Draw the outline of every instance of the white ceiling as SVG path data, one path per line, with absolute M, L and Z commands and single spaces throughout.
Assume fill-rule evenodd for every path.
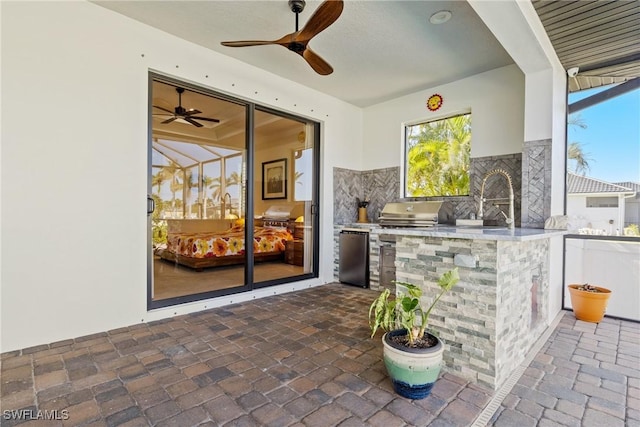
M 246 108 L 242 105 L 237 104 L 191 89 L 188 84 L 181 98 L 182 106 L 186 109 L 195 108 L 202 112 L 195 116 L 219 119 L 219 123 L 195 120 L 204 125 L 198 128 L 179 119 L 167 124 L 160 123 L 173 115 L 164 110 L 172 111 L 179 103 L 175 85 L 154 81 L 152 87 L 153 106 L 165 109 L 152 108 L 154 137 L 193 142 L 236 150 L 243 150 L 246 143 L 245 132 Z M 299 132 L 306 130 L 304 123 L 262 111 L 256 111 L 254 127 L 256 144 L 262 146 L 267 144 L 272 147 L 277 144 L 287 144 L 297 140 Z M 304 144 L 298 147 L 303 148 Z
M 280 46 L 263 46 L 235 48 L 221 46 L 219 42 L 235 40 L 275 40 L 295 30 L 295 15 L 290 11 L 287 0 L 237 1 L 169 1 L 95 1 L 95 3 L 176 36 L 328 94 L 360 107 L 364 107 L 513 63 L 511 58 L 493 36 L 466 1 L 434 1 L 346 0 L 342 14 L 335 23 L 311 40 L 309 46 L 335 68 L 333 74 L 326 76 L 317 75 L 300 56 Z M 453 16 L 449 22 L 439 25 L 429 24 L 429 16 L 440 10 L 452 11 Z M 301 29 L 321 2 L 307 1 L 306 9 L 299 15 Z

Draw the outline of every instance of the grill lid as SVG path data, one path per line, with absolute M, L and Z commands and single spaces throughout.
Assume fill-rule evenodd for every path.
M 451 216 L 449 205 L 441 201 L 419 201 L 415 202 L 394 202 L 385 204 L 379 219 L 382 226 L 402 226 L 419 227 L 432 226 L 439 223 L 444 223 L 448 222 Z
M 290 218 L 292 207 L 288 205 L 275 205 L 269 207 L 264 213 L 263 218 L 273 219 L 286 220 Z

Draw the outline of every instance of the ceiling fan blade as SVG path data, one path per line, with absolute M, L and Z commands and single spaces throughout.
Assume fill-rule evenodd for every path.
M 168 109 L 158 106 L 154 105 L 153 108 L 156 108 L 160 110 L 164 111 L 173 115 L 174 113 L 175 112 Z
M 328 75 L 333 72 L 333 68 L 322 58 L 308 47 L 307 47 L 301 55 L 316 72 L 321 75 Z
M 175 117 L 172 117 L 160 123 L 163 124 L 167 124 L 172 122 L 176 120 L 178 118 L 174 116 Z
M 187 110 L 184 112 L 184 116 L 191 116 L 195 114 L 201 114 L 202 112 L 196 109 L 190 109 L 192 110 Z
M 191 119 L 207 121 L 217 123 L 221 122 L 220 121 L 219 119 L 202 117 L 198 117 L 190 116 L 189 118 Z
M 203 125 L 197 122 L 191 118 L 189 117 L 184 117 L 183 119 L 189 123 L 197 127 L 203 127 Z
M 327 0 L 319 6 L 303 28 L 295 38 L 295 41 L 300 42 L 307 42 L 316 35 L 321 32 L 335 22 L 342 13 L 344 5 L 342 0 Z
M 222 42 L 220 43 L 224 46 L 231 47 L 242 47 L 253 46 L 264 45 L 277 44 L 277 42 L 275 41 L 262 41 L 248 40 L 246 41 L 230 41 Z

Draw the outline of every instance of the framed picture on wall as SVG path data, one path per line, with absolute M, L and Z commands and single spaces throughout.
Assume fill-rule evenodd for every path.
M 262 190 L 262 200 L 277 199 L 287 199 L 287 160 L 284 158 L 276 160 L 262 163 L 262 179 L 263 183 Z

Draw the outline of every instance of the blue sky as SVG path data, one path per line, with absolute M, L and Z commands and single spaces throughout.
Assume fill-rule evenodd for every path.
M 591 160 L 589 161 L 590 169 L 585 175 L 609 182 L 622 182 L 627 181 L 640 182 L 640 88 L 630 92 L 578 112 L 587 128 L 583 129 L 576 126 L 568 126 L 568 142 L 580 142 L 584 151 Z M 569 95 L 569 103 L 585 98 L 609 87 L 583 91 Z

